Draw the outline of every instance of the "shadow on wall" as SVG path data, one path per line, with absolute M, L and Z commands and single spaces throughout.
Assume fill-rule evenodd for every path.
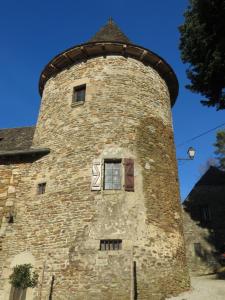
M 201 177 L 192 190 L 183 204 L 184 212 L 184 230 L 187 248 L 187 258 L 189 263 L 190 269 L 192 273 L 200 275 L 218 272 L 223 264 L 225 264 L 225 217 L 225 172 L 215 167 L 210 167 L 206 173 Z M 225 278 L 225 269 L 222 273 L 218 273 L 218 277 L 222 277 Z

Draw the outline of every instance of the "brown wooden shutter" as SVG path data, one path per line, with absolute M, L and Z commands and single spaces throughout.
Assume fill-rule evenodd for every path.
M 95 160 L 93 161 L 92 172 L 92 177 L 91 190 L 101 190 L 101 160 Z
M 132 159 L 124 159 L 125 178 L 125 191 L 134 191 L 134 160 Z

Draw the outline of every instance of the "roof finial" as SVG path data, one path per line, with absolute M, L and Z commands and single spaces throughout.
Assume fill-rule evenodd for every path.
M 113 20 L 111 16 L 110 16 L 108 21 L 108 25 L 109 23 L 111 25 L 113 22 Z

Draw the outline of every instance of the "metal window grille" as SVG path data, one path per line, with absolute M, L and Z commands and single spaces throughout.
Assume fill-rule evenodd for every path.
M 37 192 L 40 196 L 40 194 L 44 194 L 46 189 L 46 182 L 42 183 L 39 183 L 38 186 Z
M 121 161 L 105 161 L 104 166 L 104 189 L 107 190 L 117 190 L 121 189 Z
M 79 86 L 74 88 L 73 99 L 74 102 L 84 102 L 85 100 L 86 89 L 86 85 L 81 85 L 83 86 Z
M 118 239 L 110 239 L 108 240 L 100 240 L 100 250 L 103 251 L 117 250 L 121 250 L 122 248 L 122 240 Z

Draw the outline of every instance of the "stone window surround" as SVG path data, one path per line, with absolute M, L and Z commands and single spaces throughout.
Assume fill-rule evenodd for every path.
M 123 156 L 117 155 L 104 155 L 99 158 L 101 165 L 101 187 L 99 191 L 101 191 L 102 194 L 105 195 L 115 194 L 123 192 L 123 193 L 127 193 L 127 191 L 125 189 L 125 160 L 128 157 L 134 161 L 135 163 L 135 158 L 131 155 L 121 155 Z M 120 161 L 121 163 L 121 168 L 120 172 L 121 180 L 121 188 L 119 189 L 105 189 L 104 186 L 104 178 L 105 174 L 104 173 L 105 161 Z M 135 168 L 134 170 L 134 178 L 135 176 Z M 92 190 L 93 192 L 97 190 Z
M 37 194 L 38 196 L 42 195 L 46 193 L 46 188 L 47 182 L 46 181 L 42 181 L 38 183 L 37 186 Z
M 89 82 L 90 82 L 89 78 L 81 78 L 83 79 L 78 79 L 73 81 L 70 85 L 70 103 L 71 107 L 76 107 L 82 105 L 84 105 L 89 99 L 90 94 L 89 89 Z M 79 101 L 75 102 L 74 99 L 74 91 L 77 87 L 78 88 L 82 86 L 85 86 L 85 101 Z
M 113 158 L 115 159 L 104 159 L 103 164 L 102 162 L 103 167 L 102 178 L 102 182 L 103 190 L 105 191 L 113 191 L 111 190 L 115 191 L 122 190 L 123 188 L 123 183 L 124 171 L 122 159 L 117 159 Z M 107 164 L 111 163 L 112 165 L 113 163 L 118 164 L 120 164 L 120 188 L 107 188 L 105 187 L 106 181 L 106 171 L 105 164 L 109 163 Z
M 72 106 L 74 106 L 74 105 L 79 103 L 84 104 L 85 100 L 86 94 L 86 84 L 82 84 L 84 85 L 75 86 L 73 89 L 73 93 Z M 82 94 L 85 94 L 83 95 L 82 95 L 84 99 L 84 100 L 79 100 L 79 92 L 81 92 L 82 90 Z

